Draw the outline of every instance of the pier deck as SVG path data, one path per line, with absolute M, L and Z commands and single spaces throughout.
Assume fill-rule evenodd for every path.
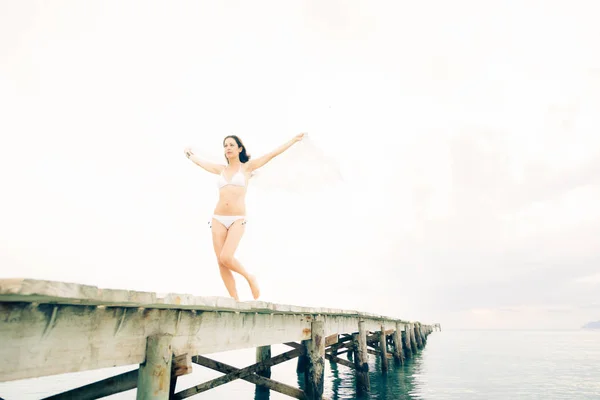
M 110 367 L 139 364 L 140 368 L 119 380 L 121 386 L 108 382 L 82 391 L 82 398 L 97 398 L 100 386 L 112 393 L 137 387 L 138 398 L 158 399 L 181 398 L 198 393 L 191 388 L 183 393 L 173 393 L 175 376 L 191 372 L 191 361 L 230 375 L 228 381 L 239 378 L 249 380 L 258 385 L 282 392 L 296 398 L 322 398 L 322 360 L 327 358 L 352 368 L 365 361 L 367 353 L 382 356 L 386 364 L 389 357 L 400 362 L 425 345 L 427 335 L 440 325 L 428 325 L 375 314 L 339 309 L 303 307 L 258 301 L 240 302 L 225 297 L 201 297 L 184 294 L 167 294 L 161 297 L 155 293 L 124 290 L 101 289 L 94 286 L 71 283 L 25 279 L 5 279 L 0 282 L 0 382 Z M 268 380 L 270 365 L 299 357 L 298 372 L 307 374 L 308 393 Z M 218 364 L 202 355 L 252 347 L 257 348 L 257 365 L 248 372 Z M 286 343 L 294 349 L 278 360 L 270 357 L 270 345 Z M 351 362 L 337 358 L 337 351 L 345 351 L 359 359 Z M 163 374 L 161 383 L 155 377 L 157 368 L 170 369 L 171 373 Z M 145 371 L 150 363 L 154 371 Z M 374 348 L 373 341 L 381 344 Z

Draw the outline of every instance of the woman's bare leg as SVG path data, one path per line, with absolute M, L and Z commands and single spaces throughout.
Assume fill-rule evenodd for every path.
M 227 229 L 222 224 L 216 223 L 213 219 L 212 228 L 212 234 L 214 250 L 217 258 L 221 277 L 230 296 L 236 300 L 240 300 L 237 292 L 235 279 L 230 269 L 224 266 L 219 260 L 220 255 L 226 238 L 228 233 Z
M 255 277 L 247 272 L 239 261 L 235 259 L 234 254 L 245 231 L 244 219 L 241 219 L 234 222 L 229 229 L 224 243 L 222 247 L 219 259 L 220 263 L 232 271 L 236 272 L 243 276 L 246 279 L 250 286 L 254 299 L 258 299 L 260 295 L 260 291 Z

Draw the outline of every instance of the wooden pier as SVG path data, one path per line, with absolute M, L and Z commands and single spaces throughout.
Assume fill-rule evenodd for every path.
M 383 374 L 388 370 L 390 361 L 401 364 L 425 346 L 428 335 L 441 326 L 354 311 L 275 304 L 261 301 L 241 302 L 221 297 L 199 297 L 183 294 L 169 294 L 159 297 L 156 293 L 105 289 L 80 284 L 24 279 L 0 279 L 0 382 L 104 368 L 138 364 L 140 368 L 52 396 L 46 399 L 94 399 L 137 388 L 137 399 L 184 399 L 237 379 L 243 379 L 267 390 L 273 390 L 297 399 L 323 399 L 325 359 L 355 370 L 357 393 L 369 392 L 368 355 L 380 357 Z M 241 369 L 207 358 L 207 354 L 245 348 L 256 348 L 256 363 Z M 304 390 L 270 379 L 270 367 L 297 358 L 297 372 L 304 375 Z M 175 393 L 176 377 L 191 373 L 193 363 L 225 374 L 225 375 Z M 271 357 L 271 346 L 275 344 L 286 344 L 291 350 Z M 345 353 L 347 359 L 339 358 Z

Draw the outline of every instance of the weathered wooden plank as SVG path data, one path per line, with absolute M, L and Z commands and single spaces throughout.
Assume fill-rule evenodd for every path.
M 375 350 L 367 348 L 367 353 L 373 355 L 380 357 L 382 356 L 382 354 L 381 350 Z M 386 358 L 388 359 L 390 359 L 394 356 L 390 355 L 392 354 L 386 353 Z
M 354 370 L 356 368 L 355 364 L 346 360 L 340 358 L 331 354 L 325 354 L 325 358 L 330 361 L 336 363 L 343 365 Z
M 134 389 L 137 387 L 139 369 L 136 369 L 104 379 L 56 394 L 42 399 L 43 400 L 70 400 L 74 399 L 81 400 L 90 400 L 104 397 Z M 188 354 L 173 356 L 172 367 L 171 384 L 176 377 L 188 374 L 192 372 L 191 359 Z
M 316 320 L 323 321 L 324 335 L 332 338 L 339 333 L 338 343 L 348 340 L 356 330 L 359 320 L 363 320 L 366 330 L 378 331 L 381 324 L 394 326 L 403 320 L 391 319 L 375 314 L 325 308 L 301 307 L 260 302 L 236 302 L 232 299 L 170 294 L 162 296 L 153 293 L 99 289 L 93 286 L 21 279 L 17 280 L 0 280 L 0 348 L 0 382 L 139 363 L 143 362 L 147 337 L 160 334 L 173 335 L 172 348 L 176 354 L 207 354 L 244 348 L 265 346 L 290 341 L 308 340 L 311 336 L 311 323 Z
M 117 366 L 138 364 L 145 360 L 146 337 L 162 333 L 173 335 L 172 347 L 175 354 L 204 354 L 280 343 L 286 341 L 310 339 L 310 322 L 301 316 L 233 313 L 229 312 L 199 312 L 187 310 L 121 309 L 87 306 L 55 305 L 35 305 L 19 303 L 2 303 L 0 309 L 0 381 L 6 381 Z
M 268 378 L 266 378 L 253 374 L 248 375 L 240 378 L 256 385 L 262 385 L 270 389 L 291 397 L 302 400 L 308 400 L 308 399 L 304 392 L 301 390 L 283 383 L 277 382 Z M 224 363 L 215 361 L 208 359 L 192 359 L 196 361 L 202 362 L 202 365 L 217 371 L 228 374 L 237 372 L 239 369 Z M 181 399 L 180 394 L 175 394 L 174 399 Z
M 4 343 L 0 348 L 0 381 L 5 381 L 81 371 L 92 369 L 141 363 L 144 359 L 146 339 L 149 335 L 162 334 L 173 335 L 173 351 L 177 354 L 203 354 L 310 339 L 312 317 L 303 315 L 244 313 L 187 310 L 153 309 L 75 305 L 35 304 L 10 302 L 0 304 L 0 342 Z M 321 316 L 325 332 L 355 331 L 358 324 L 358 317 Z M 380 320 L 366 320 L 364 325 L 378 325 Z
M 305 343 L 300 344 L 295 342 L 287 342 L 283 343 L 283 344 L 296 349 L 304 349 L 306 345 Z
M 338 341 L 339 335 L 336 333 L 330 335 L 325 338 L 325 347 L 328 347 L 334 344 L 338 343 Z
M 295 349 L 264 361 L 258 362 L 242 369 L 239 369 L 226 375 L 219 377 L 182 391 L 176 394 L 176 398 L 186 398 L 195 395 L 222 385 L 237 379 L 242 379 L 254 373 L 258 373 L 270 367 L 292 359 L 303 353 L 301 349 Z M 220 362 L 212 360 L 203 356 L 199 355 L 192 357 L 193 362 L 206 367 L 218 370 L 220 372 L 226 372 L 227 366 Z
M 137 387 L 138 373 L 138 368 L 112 377 L 95 382 L 44 398 L 41 400 L 70 400 L 74 399 L 81 400 L 91 400 L 109 396 L 115 394 L 133 389 Z
M 86 305 L 103 305 L 109 307 L 136 307 L 166 309 L 176 309 L 206 311 L 233 311 L 255 313 L 300 314 L 315 315 L 350 316 L 363 317 L 367 319 L 380 319 L 399 320 L 397 318 L 353 310 L 312 307 L 305 307 L 257 301 L 240 302 L 228 297 L 208 296 L 195 296 L 188 294 L 169 293 L 162 295 L 156 293 L 127 290 L 103 289 L 93 286 L 67 282 L 27 279 L 0 279 L 0 302 L 21 302 L 55 304 Z M 339 332 L 347 332 L 345 329 Z
M 341 334 L 343 335 L 338 335 L 338 343 L 343 343 L 350 342 L 353 340 L 353 336 L 350 334 Z
M 191 357 L 188 353 L 176 356 L 174 354 L 171 367 L 171 376 L 169 394 L 169 399 L 171 399 L 175 393 L 177 382 L 178 376 L 185 375 L 191 373 L 193 369 L 192 364 Z
M 188 353 L 175 356 L 173 356 L 172 367 L 172 375 L 177 377 L 185 375 L 192 373 L 193 369 L 192 364 L 191 357 Z

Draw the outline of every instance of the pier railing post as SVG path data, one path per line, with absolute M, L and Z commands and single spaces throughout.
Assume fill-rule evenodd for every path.
M 311 340 L 305 342 L 306 350 L 306 363 L 307 361 L 305 376 L 305 392 L 309 400 L 321 400 L 324 392 L 324 373 L 325 361 L 324 363 L 325 349 L 324 324 L 323 321 L 313 321 L 311 324 Z
M 364 394 L 370 392 L 370 383 L 368 362 L 367 339 L 367 332 L 365 327 L 365 323 L 362 319 L 358 324 L 358 334 L 353 334 L 356 348 L 356 356 L 354 361 L 356 368 L 356 387 L 358 395 Z
M 145 360 L 139 367 L 136 400 L 168 400 L 169 398 L 172 360 L 171 335 L 155 335 L 147 338 Z
M 401 333 L 401 329 L 402 325 L 400 322 L 396 322 L 396 328 L 393 334 L 394 359 L 397 364 L 402 365 L 404 364 L 404 359 L 402 346 Z

